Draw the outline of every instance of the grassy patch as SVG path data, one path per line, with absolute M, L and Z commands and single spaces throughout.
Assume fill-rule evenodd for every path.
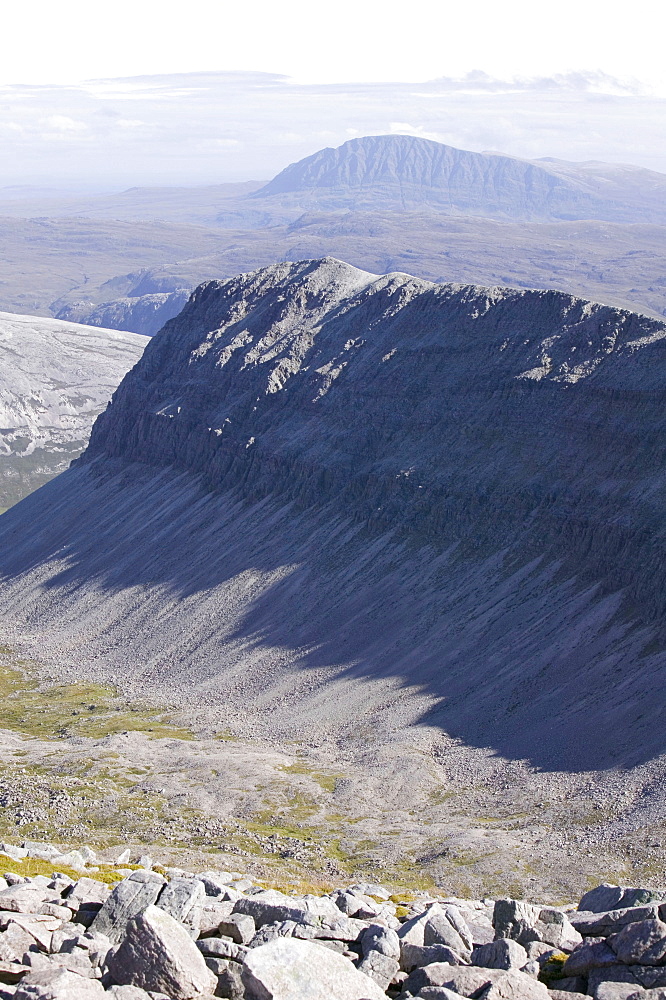
M 84 736 L 96 739 L 121 732 L 134 731 L 143 732 L 153 738 L 193 739 L 189 730 L 172 725 L 165 715 L 146 708 L 125 704 L 113 689 L 94 684 L 43 686 L 31 674 L 27 665 L 15 660 L 13 666 L 0 662 L 0 727 L 43 739 L 56 739 L 71 736 Z M 6 660 L 13 655 L 10 650 L 0 647 L 0 658 Z
M 301 762 L 298 762 L 290 765 L 283 766 L 281 770 L 290 774 L 299 774 L 307 776 L 319 784 L 322 789 L 329 793 L 334 793 L 337 782 L 344 775 L 337 773 L 326 773 L 316 770 Z

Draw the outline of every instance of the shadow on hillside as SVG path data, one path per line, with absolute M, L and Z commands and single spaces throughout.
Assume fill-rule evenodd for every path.
M 385 534 L 371 534 L 327 508 L 306 515 L 266 500 L 248 504 L 200 490 L 190 475 L 106 461 L 105 465 L 74 467 L 6 513 L 0 523 L 0 611 L 7 619 L 20 618 L 28 634 L 44 633 L 47 650 L 60 647 L 109 664 L 109 671 L 136 668 L 149 685 L 152 672 L 176 688 L 186 682 L 195 693 L 219 673 L 221 698 L 228 684 L 239 686 L 249 671 L 288 698 L 285 673 L 336 666 L 350 679 L 398 678 L 405 687 L 417 686 L 435 699 L 435 706 L 422 721 L 466 742 L 547 769 L 583 770 L 635 765 L 664 752 L 666 740 L 661 722 L 666 686 L 666 654 L 642 655 L 651 635 L 619 613 L 619 598 L 575 583 L 555 563 L 538 560 L 509 569 L 500 553 L 464 559 L 454 548 L 438 554 L 427 548 L 408 550 Z M 353 720 L 358 709 L 351 695 L 334 710 Z

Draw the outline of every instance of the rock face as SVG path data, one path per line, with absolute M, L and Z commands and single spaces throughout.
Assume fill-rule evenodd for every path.
M 410 685 L 430 695 L 428 722 L 469 742 L 548 765 L 587 767 L 634 763 L 663 752 L 664 657 L 657 640 L 666 609 L 662 474 L 666 325 L 559 293 L 433 284 L 401 274 L 378 277 L 331 259 L 279 265 L 199 288 L 183 311 L 154 338 L 95 426 L 89 447 L 75 467 L 2 518 L 0 526 L 0 611 L 27 639 L 33 635 L 108 679 L 123 675 L 173 692 L 185 680 L 189 697 L 218 700 L 283 734 L 310 726 L 319 732 L 350 725 L 385 697 L 408 707 Z
M 424 208 L 447 214 L 530 221 L 589 219 L 622 222 L 666 222 L 663 205 L 666 192 L 666 176 L 657 173 L 602 164 L 576 164 L 553 160 L 528 161 L 492 153 L 475 153 L 417 137 L 405 135 L 379 135 L 352 139 L 337 148 L 326 148 L 287 167 L 260 190 L 247 196 L 247 201 L 266 207 L 272 204 L 303 210 L 352 211 L 380 209 L 405 210 Z
M 43 318 L 1 313 L 0 318 L 0 508 L 7 507 L 67 467 L 86 445 L 92 424 L 125 373 L 140 357 L 146 342 L 144 338 L 133 334 L 92 328 Z

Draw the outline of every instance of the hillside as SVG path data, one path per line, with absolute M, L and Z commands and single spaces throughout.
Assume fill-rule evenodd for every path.
M 80 669 L 179 698 L 187 693 L 278 738 L 307 733 L 342 735 L 364 719 L 384 732 L 419 719 L 469 743 L 545 767 L 585 769 L 635 765 L 662 754 L 663 656 L 659 639 L 664 615 L 661 455 L 664 324 L 558 293 L 433 284 L 401 274 L 378 277 L 328 259 L 278 265 L 203 287 L 152 342 L 94 427 L 89 447 L 79 464 L 1 519 L 2 610 L 23 636 L 49 635 L 45 648 L 66 647 Z
M 104 407 L 123 376 L 140 357 L 146 342 L 140 335 L 65 323 L 56 320 L 0 313 L 0 508 L 6 508 L 65 469 L 86 445 L 94 419 Z
M 272 204 L 277 219 L 279 206 L 284 210 L 354 211 L 427 209 L 448 214 L 520 221 L 546 221 L 597 220 L 630 223 L 666 223 L 666 175 L 641 169 L 607 164 L 577 164 L 551 160 L 528 161 L 493 153 L 476 153 L 418 137 L 394 134 L 355 138 L 336 148 L 326 148 L 284 169 L 264 187 L 246 196 L 247 201 L 267 208 Z

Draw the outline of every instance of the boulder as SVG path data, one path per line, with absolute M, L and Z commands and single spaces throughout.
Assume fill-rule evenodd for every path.
M 541 911 L 540 907 L 523 901 L 510 899 L 500 899 L 495 902 L 492 921 L 496 938 L 506 938 L 515 940 L 524 945 L 534 940 L 541 940 L 535 929 Z
M 152 1000 L 149 993 L 137 987 L 124 985 L 125 986 L 113 985 L 106 992 L 106 996 L 112 1000 Z
M 400 940 L 396 931 L 377 924 L 371 924 L 362 934 L 360 938 L 361 951 L 364 956 L 372 952 L 378 952 L 391 958 L 399 960 L 400 956 Z
M 605 937 L 620 930 L 627 924 L 644 920 L 660 918 L 660 910 L 657 904 L 623 908 L 597 913 L 576 911 L 570 915 L 570 921 L 577 931 L 584 937 L 592 936 L 599 937 Z
M 468 964 L 462 957 L 446 945 L 439 945 L 423 946 L 402 942 L 400 952 L 400 966 L 404 971 L 409 972 L 414 968 L 423 967 L 435 963 L 447 963 L 453 965 L 464 965 Z
M 114 943 L 119 943 L 122 939 L 129 921 L 156 901 L 166 881 L 156 873 L 144 871 L 136 871 L 118 884 L 105 901 L 89 927 L 92 931 L 104 934 Z
M 196 942 L 196 946 L 203 955 L 225 959 L 231 959 L 239 962 L 243 962 L 248 950 L 245 946 L 238 944 L 229 938 L 225 937 L 208 937 L 200 940 Z
M 472 952 L 471 959 L 472 965 L 488 968 L 506 970 L 523 968 L 528 961 L 528 955 L 524 947 L 514 940 L 503 938 L 499 938 L 491 943 L 475 947 Z
M 104 988 L 98 980 L 84 977 L 63 968 L 55 966 L 51 969 L 37 972 L 32 972 L 25 976 L 16 991 L 15 995 L 16 1000 L 100 1000 L 104 995 Z
M 248 945 L 253 938 L 256 932 L 256 926 L 253 917 L 248 914 L 237 913 L 233 913 L 226 919 L 221 920 L 218 926 L 218 934 L 229 937 L 238 944 L 243 945 Z
M 149 991 L 163 992 L 174 1000 L 186 1000 L 199 994 L 212 993 L 216 984 L 216 977 L 207 969 L 203 956 L 184 928 L 167 913 L 156 906 L 150 905 L 127 923 L 125 938 L 107 961 L 108 971 L 119 985 L 133 985 Z
M 616 955 L 605 941 L 595 941 L 591 943 L 582 944 L 571 953 L 565 963 L 562 970 L 565 976 L 573 976 L 586 975 L 591 969 L 612 966 L 617 964 L 618 960 Z
M 377 951 L 369 951 L 358 966 L 359 971 L 373 979 L 379 985 L 381 989 L 385 991 L 389 986 L 400 967 L 398 960 L 394 958 Z
M 594 996 L 596 1000 L 627 1000 L 631 996 L 635 997 L 637 996 L 644 997 L 644 991 L 640 988 L 637 992 L 636 985 L 632 983 L 612 982 L 602 982 L 596 989 Z
M 631 888 L 607 884 L 603 884 L 584 894 L 578 906 L 578 910 L 594 912 L 602 912 L 622 908 L 645 905 L 654 902 L 661 902 L 666 900 L 666 889 Z
M 582 941 L 582 935 L 576 930 L 562 911 L 546 906 L 539 911 L 539 916 L 534 928 L 539 940 L 565 952 L 573 951 Z
M 549 994 L 547 988 L 541 983 L 517 970 L 503 971 L 484 994 L 484 1000 L 549 1000 Z
M 637 964 L 644 965 L 658 965 L 666 956 L 666 924 L 660 920 L 650 919 L 627 924 L 620 932 L 609 936 L 608 943 L 620 962 L 627 965 Z
M 36 946 L 35 938 L 26 930 L 17 923 L 12 922 L 4 932 L 0 933 L 0 961 L 5 962 L 18 962 L 26 951 Z
M 172 916 L 177 921 L 184 922 L 196 904 L 202 902 L 205 896 L 204 887 L 201 881 L 193 879 L 174 878 L 163 887 L 157 899 L 156 905 Z
M 54 892 L 46 886 L 39 885 L 31 882 L 14 885 L 0 890 L 0 910 L 14 911 L 27 914 L 39 912 L 44 902 L 54 899 Z
M 444 907 L 439 904 L 434 903 L 421 913 L 402 924 L 397 933 L 401 943 L 401 949 L 407 945 L 422 946 L 444 945 L 448 947 L 464 961 L 468 961 L 471 953 L 472 937 L 458 909 L 453 906 Z
M 282 938 L 249 951 L 241 973 L 247 1000 L 346 1000 L 386 1000 L 386 993 L 373 979 L 359 971 L 348 959 L 315 943 L 291 938 Z
M 190 914 L 190 921 L 198 928 L 200 936 L 205 936 L 218 933 L 221 924 L 229 919 L 233 911 L 235 901 L 211 901 L 207 897 L 203 903 L 195 905 Z

